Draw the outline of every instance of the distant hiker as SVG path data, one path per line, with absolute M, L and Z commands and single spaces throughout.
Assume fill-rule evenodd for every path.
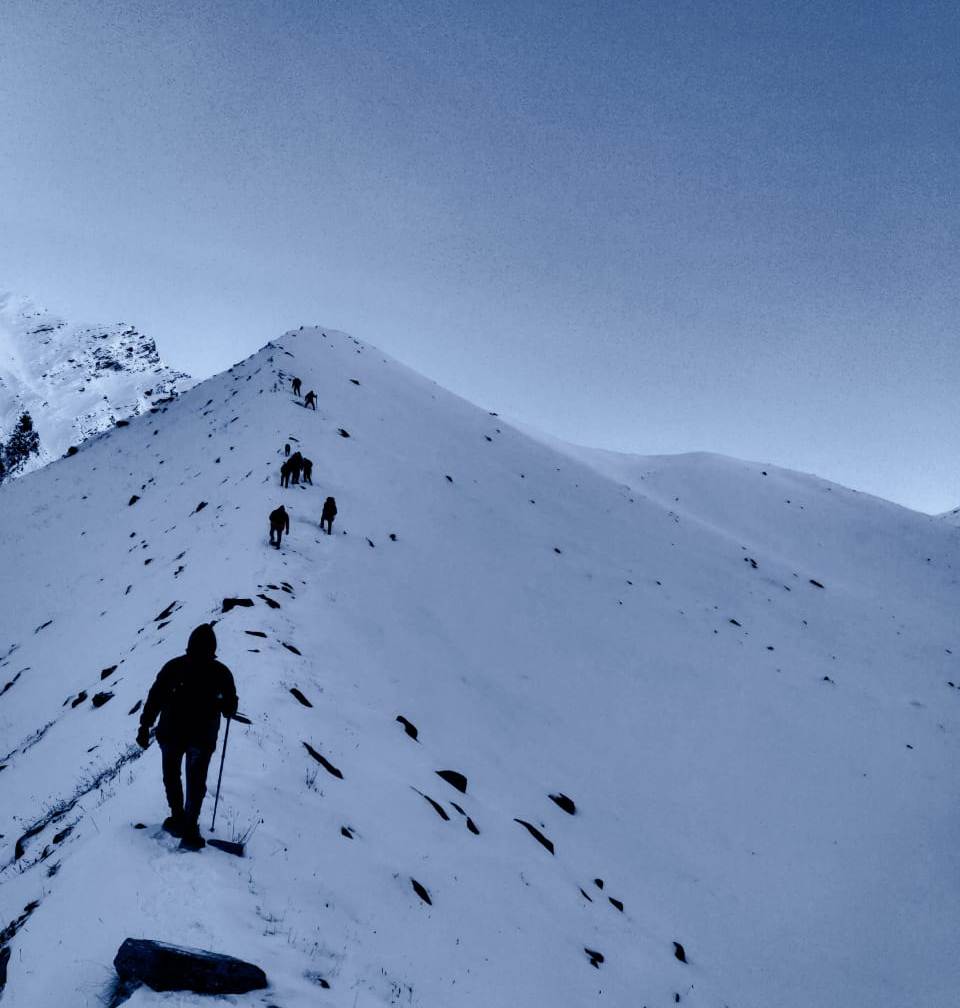
M 306 408 L 312 408 L 315 412 L 316 406 L 317 397 L 315 392 L 311 390 L 311 391 L 307 393 L 304 404 Z
M 302 462 L 302 473 L 304 482 L 312 485 L 312 460 L 304 458 Z
M 289 457 L 290 455 L 291 448 L 289 443 L 285 443 L 284 448 L 284 453 L 285 457 Z
M 270 530 L 270 543 L 279 549 L 283 532 L 289 534 L 289 516 L 282 505 L 269 514 Z
M 282 464 L 280 469 L 281 481 L 281 487 L 288 487 L 289 485 L 292 468 L 289 459 Z
M 150 690 L 142 712 L 136 740 L 144 750 L 149 746 L 151 726 L 159 714 L 156 737 L 161 749 L 163 780 L 171 815 L 163 822 L 163 829 L 181 840 L 181 848 L 197 851 L 206 844 L 199 830 L 199 816 L 206 789 L 206 779 L 209 762 L 216 748 L 221 715 L 230 719 L 236 712 L 238 700 L 232 674 L 226 666 L 215 660 L 217 641 L 211 624 L 202 623 L 190 635 L 185 655 L 172 659 L 163 666 Z M 186 802 L 181 777 L 181 767 L 185 759 Z
M 321 519 L 321 529 L 323 530 L 325 526 L 328 535 L 332 533 L 332 527 L 333 521 L 337 514 L 337 508 L 335 500 L 332 496 L 328 496 L 324 502 Z
M 303 463 L 303 457 L 298 449 L 290 458 L 288 463 L 293 484 L 299 484 Z
M 299 397 L 301 394 L 301 380 L 297 377 L 292 378 L 292 388 L 293 394 Z

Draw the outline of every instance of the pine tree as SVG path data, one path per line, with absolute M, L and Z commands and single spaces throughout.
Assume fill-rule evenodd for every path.
M 32 418 L 28 412 L 24 412 L 21 416 L 3 451 L 3 463 L 8 474 L 12 474 L 22 467 L 31 454 L 39 454 L 39 434 L 34 430 Z

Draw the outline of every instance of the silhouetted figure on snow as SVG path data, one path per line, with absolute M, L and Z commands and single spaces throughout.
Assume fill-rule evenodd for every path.
M 282 505 L 269 514 L 270 530 L 270 543 L 279 549 L 283 532 L 289 534 L 289 516 Z
M 302 474 L 304 482 L 312 485 L 312 460 L 304 458 L 302 462 Z
M 292 378 L 292 388 L 293 394 L 299 397 L 301 394 L 301 380 L 297 377 Z
M 137 742 L 145 750 L 149 744 L 151 726 L 159 714 L 156 737 L 161 749 L 163 780 L 171 815 L 163 822 L 163 829 L 181 839 L 181 848 L 200 850 L 206 844 L 199 830 L 199 816 L 206 789 L 206 779 L 209 762 L 216 748 L 221 715 L 230 719 L 236 712 L 238 703 L 234 681 L 229 668 L 215 660 L 217 641 L 211 624 L 203 623 L 190 634 L 185 655 L 172 659 L 163 666 L 150 690 L 140 718 Z M 185 762 L 186 802 L 181 777 L 181 766 Z
M 335 500 L 332 496 L 328 496 L 324 503 L 321 518 L 321 529 L 325 529 L 328 535 L 332 533 L 332 525 L 337 513 L 337 508 Z
M 312 408 L 315 412 L 317 399 L 315 391 L 311 391 L 307 393 L 304 403 L 306 408 Z
M 292 468 L 289 459 L 282 464 L 280 469 L 281 481 L 281 487 L 288 487 L 289 485 Z
M 285 457 L 289 457 L 290 455 L 291 448 L 289 443 L 285 443 L 284 448 L 284 453 Z
M 303 463 L 303 458 L 301 452 L 297 451 L 290 457 L 288 463 L 293 484 L 299 484 Z

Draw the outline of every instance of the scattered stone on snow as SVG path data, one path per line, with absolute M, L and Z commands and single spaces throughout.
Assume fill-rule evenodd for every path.
M 255 965 L 230 956 L 204 950 L 176 946 L 152 940 L 126 938 L 114 959 L 114 966 L 121 982 L 130 993 L 141 983 L 156 991 L 190 990 L 196 993 L 215 994 L 241 994 L 267 987 L 267 979 L 264 971 Z
M 465 794 L 467 790 L 467 778 L 462 774 L 456 771 L 448 770 L 435 771 L 435 773 L 460 792 Z
M 576 815 L 576 807 L 574 801 L 561 792 L 556 794 L 549 794 L 548 796 L 557 806 L 570 815 Z
M 555 854 L 554 844 L 534 826 L 526 821 L 515 818 L 514 821 L 524 827 L 533 837 L 539 843 L 553 855 Z

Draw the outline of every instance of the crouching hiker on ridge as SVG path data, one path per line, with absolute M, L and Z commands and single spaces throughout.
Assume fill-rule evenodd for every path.
M 270 513 L 269 517 L 270 527 L 270 543 L 279 549 L 283 532 L 289 533 L 290 525 L 289 520 L 289 516 L 282 505 Z
M 205 623 L 194 629 L 189 638 L 185 655 L 172 659 L 163 666 L 149 692 L 140 720 L 137 742 L 144 750 L 149 746 L 151 726 L 159 714 L 156 736 L 161 749 L 163 780 L 171 815 L 163 822 L 163 829 L 181 840 L 181 848 L 197 851 L 206 844 L 199 830 L 199 817 L 206 790 L 206 779 L 210 760 L 216 748 L 221 715 L 228 718 L 236 714 L 238 701 L 233 677 L 229 669 L 215 659 L 217 643 L 212 625 Z M 181 765 L 185 762 L 186 801 L 181 776 Z

